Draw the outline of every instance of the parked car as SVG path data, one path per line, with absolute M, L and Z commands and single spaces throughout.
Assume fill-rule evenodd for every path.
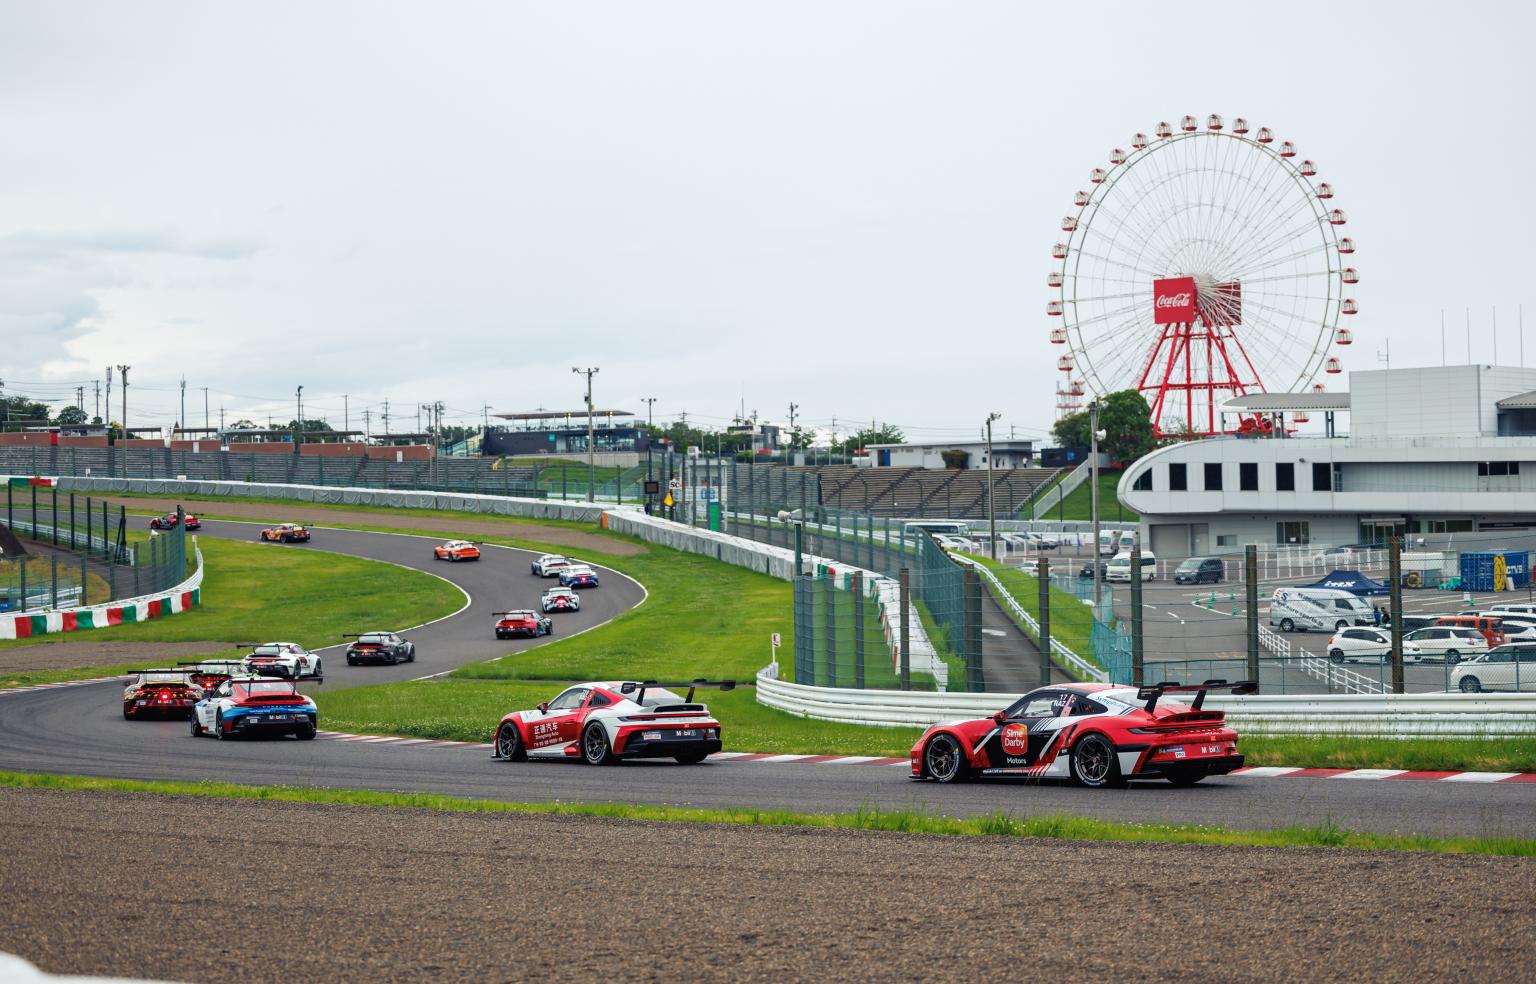
M 1098 555 L 1112 557 L 1119 551 L 1120 530 L 1101 530 L 1099 536 Z
M 1536 645 L 1524 643 L 1499 646 L 1484 654 L 1458 664 L 1451 674 L 1451 687 L 1466 693 L 1506 690 L 1511 691 L 1536 691 Z
M 1357 565 L 1360 559 L 1360 549 L 1355 545 L 1340 545 L 1326 548 L 1312 554 L 1310 560 L 1312 564 L 1321 566 L 1344 567 Z
M 1269 622 L 1283 632 L 1306 631 L 1337 631 L 1351 625 L 1374 625 L 1374 611 L 1364 600 L 1349 592 L 1337 589 L 1297 588 L 1278 588 L 1271 597 Z
M 1404 644 L 1411 642 L 1419 649 L 1418 662 L 1440 662 L 1453 665 L 1465 659 L 1487 652 L 1489 648 L 1486 640 L 1477 629 L 1445 626 L 1432 626 L 1405 633 Z
M 1106 566 L 1105 580 L 1113 582 L 1129 582 L 1131 578 L 1132 555 L 1126 551 L 1115 556 Z M 1140 581 L 1150 581 L 1154 579 L 1157 561 L 1155 555 L 1148 551 L 1143 551 L 1140 556 Z
M 1093 561 L 1088 561 L 1083 564 L 1078 573 L 1078 577 L 1086 579 L 1094 577 Z M 1104 580 L 1107 570 L 1107 563 L 1099 560 L 1098 564 L 1100 580 Z
M 1391 637 L 1388 631 L 1375 628 L 1354 627 L 1340 630 L 1330 637 L 1327 646 L 1327 652 L 1330 660 L 1335 663 L 1341 663 L 1346 661 L 1367 660 L 1386 662 L 1391 658 Z M 1417 662 L 1421 656 L 1418 645 L 1405 640 L 1403 644 L 1404 662 Z
M 1461 615 L 1443 616 L 1437 620 L 1437 624 L 1451 626 L 1474 628 L 1482 633 L 1490 648 L 1501 646 L 1507 641 L 1503 628 L 1503 620 L 1497 616 L 1475 615 Z
M 1223 579 L 1225 572 L 1224 560 L 1212 557 L 1191 557 L 1182 562 L 1174 572 L 1173 579 L 1176 584 L 1220 583 Z

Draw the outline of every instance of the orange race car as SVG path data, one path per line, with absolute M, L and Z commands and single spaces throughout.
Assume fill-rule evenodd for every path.
M 310 533 L 304 526 L 297 524 L 280 524 L 274 527 L 263 529 L 259 538 L 264 542 L 278 542 L 282 543 L 305 542 L 310 541 Z
M 454 539 L 434 548 L 434 556 L 436 560 L 461 561 L 479 560 L 481 556 L 478 546 L 472 542 Z

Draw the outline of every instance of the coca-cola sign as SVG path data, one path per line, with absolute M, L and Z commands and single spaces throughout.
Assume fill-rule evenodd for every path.
M 1153 280 L 1154 299 L 1154 324 L 1187 324 L 1195 321 L 1197 307 L 1196 302 L 1195 281 L 1193 277 L 1177 277 Z

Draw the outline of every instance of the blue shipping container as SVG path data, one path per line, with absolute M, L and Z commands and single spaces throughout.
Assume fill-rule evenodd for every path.
M 1511 587 L 1524 589 L 1530 582 L 1529 551 L 1482 551 L 1460 553 L 1460 565 L 1461 587 L 1466 590 L 1477 591 L 1507 590 Z

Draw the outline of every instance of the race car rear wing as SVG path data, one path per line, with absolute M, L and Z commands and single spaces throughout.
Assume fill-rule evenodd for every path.
M 1235 695 L 1243 695 L 1258 692 L 1258 681 L 1254 680 L 1231 682 L 1221 679 L 1212 679 L 1199 684 L 1182 684 L 1175 682 L 1164 682 L 1151 686 L 1144 686 L 1138 689 L 1137 700 L 1147 700 L 1146 709 L 1149 713 L 1155 708 L 1162 695 L 1174 693 L 1196 693 L 1195 698 L 1191 706 L 1193 710 L 1200 710 L 1207 693 L 1212 690 L 1229 690 Z
M 714 681 L 699 678 L 692 681 L 676 682 L 660 682 L 653 680 L 638 683 L 626 682 L 621 685 L 621 693 L 628 695 L 638 690 L 638 694 L 634 699 L 637 704 L 642 704 L 646 690 L 651 688 L 670 689 L 688 687 L 685 703 L 692 703 L 696 688 L 715 688 L 723 692 L 733 690 L 736 686 L 736 680 Z

